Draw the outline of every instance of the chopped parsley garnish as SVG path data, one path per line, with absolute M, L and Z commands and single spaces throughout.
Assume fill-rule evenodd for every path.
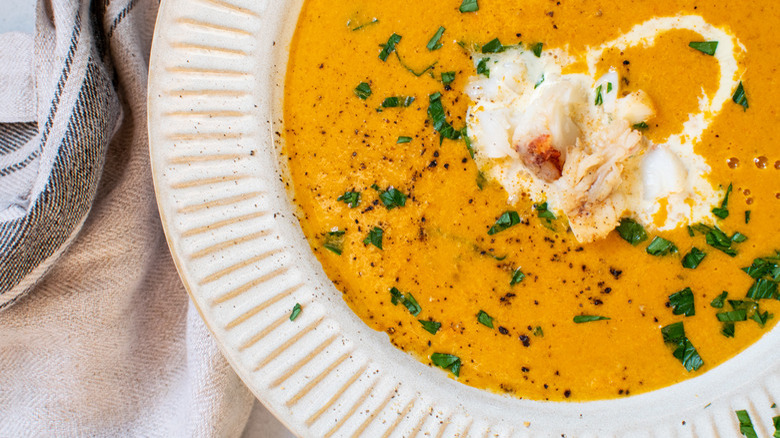
M 675 347 L 673 354 L 674 357 L 681 361 L 686 370 L 689 372 L 698 370 L 704 363 L 697 351 L 685 334 L 683 322 L 677 322 L 664 327 L 661 330 L 664 342 Z
M 522 272 L 522 268 L 517 268 L 513 273 L 510 282 L 510 286 L 517 284 L 523 281 L 526 276 L 526 274 Z
M 609 319 L 611 318 L 602 316 L 594 315 L 578 315 L 573 318 L 573 322 L 578 324 L 603 320 L 611 320 Z
M 715 308 L 723 308 L 726 299 L 728 295 L 728 291 L 723 291 L 722 293 L 715 298 L 710 302 L 710 305 Z
M 739 410 L 735 412 L 737 417 L 739 421 L 739 427 L 740 433 L 744 436 L 748 438 L 759 438 L 755 430 L 750 417 L 746 410 Z
M 382 250 L 383 229 L 379 227 L 375 227 L 370 230 L 368 235 L 363 241 L 364 245 L 370 244 Z
M 441 327 L 442 324 L 438 322 L 426 320 L 418 320 L 421 324 L 425 330 L 434 335 L 436 334 Z
M 755 259 L 750 267 L 741 268 L 741 269 L 754 279 L 765 278 L 770 279 L 776 282 L 780 281 L 780 251 L 776 251 L 776 255 L 765 257 Z
M 673 314 L 678 315 L 693 316 L 695 315 L 694 296 L 692 291 L 688 286 L 686 288 L 678 292 L 669 295 L 669 302 L 673 309 Z
M 324 242 L 323 247 L 329 250 L 338 255 L 342 254 L 343 247 L 343 243 L 345 231 L 335 230 L 337 231 L 331 231 L 326 233 Z
M 390 289 L 391 298 L 391 302 L 394 306 L 400 303 L 406 307 L 410 313 L 414 316 L 418 316 L 422 310 L 420 306 L 411 293 L 405 294 L 401 293 L 395 286 Z
M 603 85 L 599 85 L 596 90 L 596 96 L 594 104 L 597 106 L 599 106 L 603 104 L 603 100 L 602 89 Z
M 777 298 L 778 285 L 776 282 L 762 278 L 758 278 L 748 291 L 746 297 L 754 300 L 765 299 L 770 299 Z
M 483 54 L 492 53 L 500 53 L 506 50 L 507 47 L 502 45 L 499 39 L 496 38 L 482 46 L 481 51 Z
M 768 320 L 772 318 L 774 316 L 767 311 L 761 313 L 759 309 L 756 309 L 755 313 L 751 316 L 751 319 L 755 321 L 759 324 L 759 326 L 763 328 Z
M 747 311 L 744 309 L 739 309 L 731 311 L 724 312 L 720 312 L 716 314 L 717 319 L 722 322 L 732 322 L 747 321 Z
M 538 58 L 541 56 L 543 48 L 543 43 L 539 42 L 534 44 L 530 47 L 534 55 Z
M 476 0 L 463 0 L 459 8 L 460 13 L 475 12 L 479 10 L 478 1 Z
M 733 338 L 735 334 L 735 324 L 732 322 L 724 322 L 721 329 L 721 334 L 726 337 L 729 338 Z
M 449 369 L 455 377 L 459 377 L 459 373 L 461 366 L 461 361 L 459 357 L 450 354 L 440 353 L 433 353 L 430 357 L 433 364 L 444 369 Z
M 622 238 L 634 246 L 644 241 L 648 238 L 647 234 L 643 226 L 632 219 L 628 218 L 622 218 L 619 225 L 616 229 Z
M 499 216 L 495 223 L 488 231 L 488 235 L 493 235 L 509 228 L 520 223 L 521 221 L 519 216 L 516 211 L 506 211 Z
M 412 141 L 412 137 L 404 136 L 399 136 L 397 141 L 397 145 L 398 144 L 410 143 Z
M 682 264 L 684 268 L 693 269 L 697 268 L 704 258 L 706 257 L 706 252 L 702 251 L 695 247 L 694 247 L 683 257 Z
M 350 208 L 354 208 L 358 206 L 360 202 L 361 198 L 361 193 L 356 191 L 347 191 L 342 195 L 337 198 L 337 200 L 349 205 Z
M 729 215 L 728 207 L 728 203 L 729 197 L 732 191 L 732 184 L 730 184 L 727 189 L 725 196 L 719 207 L 712 208 L 712 213 L 716 216 L 722 219 L 726 219 Z
M 456 74 L 453 70 L 449 72 L 442 72 L 441 75 L 441 81 L 443 85 L 450 85 L 455 79 Z
M 372 186 L 375 190 L 379 191 L 379 199 L 388 210 L 390 210 L 397 207 L 401 207 L 405 206 L 407 196 L 395 188 L 391 186 L 386 191 L 381 191 L 377 185 Z
M 401 41 L 402 37 L 394 33 L 389 37 L 387 42 L 383 47 L 379 55 L 379 57 L 382 61 L 386 61 L 388 57 L 391 53 L 395 51 L 396 45 Z
M 730 237 L 717 226 L 711 227 L 700 223 L 692 226 L 692 229 L 701 233 L 705 234 L 707 244 L 723 252 L 734 258 L 737 254 L 736 250 L 732 247 L 732 242 L 737 243 L 742 242 L 747 239 L 745 236 L 740 233 L 735 233 L 734 237 Z
M 544 337 L 544 333 L 542 328 L 541 326 L 535 326 L 532 332 L 533 336 Z
M 648 124 L 647 123 L 643 121 L 644 122 L 637 123 L 632 126 L 633 129 L 636 130 L 645 130 L 649 128 Z
M 489 78 L 490 76 L 490 71 L 488 67 L 487 66 L 487 62 L 491 59 L 489 58 L 481 58 L 477 65 L 477 69 L 476 70 L 477 74 L 482 74 Z
M 492 329 L 494 328 L 493 323 L 493 318 L 484 311 L 482 310 L 481 309 L 477 315 L 478 322 Z
M 435 130 L 440 133 L 440 143 L 445 138 L 456 140 L 460 137 L 460 132 L 456 130 L 447 122 L 445 112 L 441 100 L 442 95 L 438 92 L 430 95 L 429 100 L 428 115 L 432 122 Z
M 296 303 L 289 317 L 289 321 L 293 321 L 298 317 L 302 310 L 302 306 L 298 303 Z
M 394 96 L 392 97 L 385 98 L 381 105 L 382 108 L 409 107 L 415 100 L 415 96 Z
M 703 42 L 690 42 L 688 46 L 703 53 L 711 56 L 715 56 L 714 55 L 718 46 L 718 41 L 707 41 Z
M 740 81 L 737 88 L 734 93 L 732 97 L 733 102 L 743 107 L 745 112 L 749 107 L 748 100 L 744 88 L 742 81 Z
M 375 18 L 371 21 L 357 26 L 351 29 L 353 31 L 357 31 L 363 29 L 367 27 L 378 23 L 380 21 L 376 18 Z M 348 27 L 350 24 L 351 23 L 348 23 Z
M 750 222 L 751 216 L 751 212 L 752 211 L 748 210 L 744 212 L 745 218 L 745 224 L 747 224 Z
M 543 225 L 553 231 L 556 231 L 551 221 L 557 220 L 556 216 L 552 212 L 548 210 L 548 206 L 547 202 L 540 204 L 534 204 L 533 207 L 536 211 L 538 216 L 542 222 Z
M 354 90 L 355 95 L 357 95 L 360 99 L 365 100 L 372 94 L 372 91 L 369 84 L 365 82 L 361 82 Z
M 442 36 L 446 29 L 440 26 L 438 30 L 430 40 L 426 46 L 429 51 L 433 51 L 439 49 L 444 46 L 439 42 Z
M 671 242 L 663 238 L 656 236 L 651 242 L 646 249 L 647 253 L 654 256 L 663 256 L 672 253 L 677 252 L 677 247 Z

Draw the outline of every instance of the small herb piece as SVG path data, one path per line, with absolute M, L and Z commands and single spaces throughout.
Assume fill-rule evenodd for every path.
M 736 257 L 737 253 L 735 249 L 731 247 L 732 243 L 732 239 L 728 237 L 725 233 L 716 226 L 711 228 L 701 224 L 697 224 L 698 230 L 702 230 L 706 228 L 708 230 L 705 237 L 708 245 L 723 252 L 732 257 Z
M 402 67 L 410 73 L 417 77 L 419 77 L 435 67 L 437 65 L 438 61 L 433 62 L 432 64 L 424 68 L 418 72 L 414 70 L 414 69 L 404 62 L 399 53 L 397 49 L 395 53 L 397 59 Z M 429 73 L 430 77 L 434 78 L 433 73 Z
M 768 320 L 772 318 L 774 316 L 767 311 L 761 313 L 757 308 L 756 311 L 751 317 L 752 320 L 756 321 L 759 325 L 759 326 L 763 328 Z
M 358 31 L 367 27 L 378 23 L 380 21 L 376 18 L 375 17 L 372 21 L 359 25 L 354 28 L 350 29 L 353 31 Z M 348 27 L 350 25 L 349 21 L 348 23 Z
M 460 137 L 463 139 L 467 149 L 472 159 L 474 159 L 475 155 L 475 153 L 474 149 L 472 145 L 471 139 L 468 134 L 468 130 L 467 126 L 464 126 L 460 131 Z M 482 189 L 481 185 L 480 187 L 480 191 Z
M 360 99 L 365 100 L 372 94 L 372 91 L 369 84 L 365 82 L 361 82 L 354 90 L 355 95 L 357 95 Z
M 519 216 L 516 211 L 506 211 L 499 216 L 495 223 L 488 231 L 488 235 L 493 235 L 509 228 L 520 223 L 521 221 Z
M 688 46 L 703 53 L 711 56 L 715 56 L 714 55 L 718 46 L 718 41 L 707 41 L 703 42 L 690 42 Z
M 418 320 L 421 324 L 425 330 L 434 335 L 436 334 L 441 327 L 441 323 L 433 321 L 425 320 Z
M 628 218 L 622 218 L 619 225 L 616 229 L 622 238 L 634 246 L 646 240 L 648 237 L 646 232 L 642 226 L 632 219 Z
M 677 343 L 682 341 L 686 338 L 684 328 L 683 322 L 678 322 L 666 326 L 661 329 L 663 339 L 665 343 Z
M 441 75 L 441 81 L 445 86 L 450 84 L 454 81 L 456 74 L 453 70 L 449 72 L 442 72 Z
M 337 198 L 337 201 L 341 201 L 350 206 L 350 208 L 354 208 L 358 206 L 360 202 L 361 198 L 361 193 L 356 191 L 347 191 L 342 195 Z
M 728 207 L 728 203 L 729 197 L 732 191 L 733 186 L 730 184 L 727 189 L 725 196 L 719 207 L 712 208 L 712 213 L 716 216 L 722 219 L 726 219 L 729 215 Z
M 397 207 L 401 207 L 405 206 L 407 196 L 403 193 L 391 186 L 385 191 L 380 191 L 379 197 L 384 206 L 389 210 Z
M 491 59 L 489 58 L 482 58 L 478 63 L 477 68 L 476 70 L 477 74 L 482 74 L 489 78 L 490 76 L 490 71 L 488 67 L 487 66 L 487 62 Z
M 534 55 L 538 58 L 541 56 L 543 48 L 543 43 L 539 42 L 534 44 L 530 47 Z
M 706 253 L 702 251 L 695 247 L 694 247 L 683 257 L 682 264 L 684 268 L 693 269 L 697 268 L 702 261 L 706 257 Z
M 382 249 L 383 229 L 379 227 L 375 227 L 370 230 L 368 235 L 363 241 L 364 245 L 371 244 L 380 249 Z
M 750 417 L 746 410 L 739 410 L 735 412 L 739 422 L 740 433 L 744 436 L 748 438 L 759 438 L 755 430 Z
M 541 326 L 535 326 L 532 332 L 533 336 L 544 337 L 544 333 L 542 328 Z
M 723 292 L 711 301 L 710 305 L 715 308 L 723 308 L 725 300 L 728 296 L 728 292 L 727 291 L 723 291 Z
M 556 216 L 552 212 L 548 210 L 548 206 L 547 202 L 540 204 L 534 204 L 533 207 L 536 211 L 538 216 L 542 222 L 543 225 L 553 231 L 556 231 L 552 224 L 552 221 L 557 220 Z
M 694 296 L 692 290 L 687 286 L 686 288 L 678 292 L 669 295 L 669 302 L 673 309 L 673 314 L 678 315 L 693 316 L 695 315 Z
M 495 38 L 483 46 L 482 45 L 481 51 L 483 54 L 492 53 L 500 53 L 506 50 L 506 47 L 502 45 L 499 39 Z
M 382 108 L 409 107 L 415 100 L 415 96 L 394 96 L 392 97 L 385 98 L 381 105 Z
M 325 234 L 325 240 L 323 244 L 323 247 L 338 255 L 342 255 L 343 245 L 343 240 L 345 232 L 337 230 L 335 231 L 331 231 Z
M 439 42 L 442 36 L 446 29 L 440 26 L 438 30 L 430 40 L 426 46 L 429 51 L 439 50 L 443 45 Z
M 410 313 L 414 316 L 418 316 L 422 310 L 420 306 L 416 300 L 411 293 L 405 294 L 401 293 L 395 286 L 390 289 L 391 298 L 391 302 L 394 306 L 400 303 L 406 307 Z
M 776 255 L 755 259 L 750 267 L 741 268 L 742 270 L 755 279 L 757 279 L 765 277 L 776 282 L 780 280 L 780 251 L 776 251 Z
M 610 320 L 610 318 L 602 316 L 594 315 L 578 315 L 573 318 L 573 322 L 576 323 L 584 323 L 603 320 Z
M 594 104 L 597 106 L 603 105 L 603 101 L 602 90 L 603 85 L 599 85 L 596 90 L 596 96 Z
M 684 326 L 682 322 L 677 322 L 664 327 L 661 330 L 664 342 L 674 346 L 673 356 L 680 360 L 687 371 L 695 371 L 703 365 L 703 361 L 694 347 L 685 334 Z
M 671 242 L 667 240 L 660 237 L 656 236 L 646 249 L 647 253 L 654 256 L 662 256 L 666 255 L 670 253 L 677 252 L 677 247 Z
M 463 0 L 460 7 L 459 6 L 459 11 L 462 13 L 475 12 L 479 10 L 478 1 L 476 0 Z
M 632 129 L 637 130 L 645 130 L 649 128 L 649 127 L 647 123 L 643 121 L 644 122 L 637 123 L 632 126 Z
M 610 82 L 608 82 L 607 85 L 607 93 L 610 93 L 612 91 L 613 87 L 612 83 Z
M 726 312 L 720 312 L 716 314 L 717 319 L 722 322 L 732 322 L 747 321 L 747 311 L 744 309 L 735 310 Z
M 745 224 L 747 224 L 750 222 L 751 216 L 751 210 L 746 210 L 744 214 L 745 216 Z
M 396 45 L 401 41 L 402 37 L 394 33 L 389 37 L 387 42 L 383 47 L 379 55 L 379 57 L 383 62 L 387 60 L 388 56 L 395 51 Z
M 776 416 L 771 420 L 773 420 L 773 424 L 775 429 L 773 436 L 773 438 L 780 438 L 780 416 Z M 776 408 L 776 404 L 774 403 L 773 402 L 772 409 Z
M 478 322 L 492 329 L 494 328 L 493 323 L 493 318 L 487 314 L 487 313 L 482 310 L 480 310 L 477 316 Z
M 487 180 L 484 174 L 480 171 L 479 170 L 476 179 L 476 183 L 479 189 L 479 190 L 483 190 L 484 187 L 487 182 Z
M 412 137 L 404 136 L 399 136 L 397 141 L 397 145 L 398 144 L 410 143 L 412 141 Z
M 535 83 L 534 88 L 535 89 L 539 87 L 545 80 L 545 75 L 543 74 L 539 80 Z
M 517 284 L 521 282 L 522 282 L 526 275 L 522 272 L 522 268 L 518 268 L 513 272 L 512 277 L 510 282 L 510 286 Z
M 778 284 L 776 282 L 762 278 L 758 278 L 748 291 L 746 297 L 754 300 L 765 299 L 771 299 L 777 297 Z
M 449 369 L 455 377 L 459 377 L 459 371 L 461 367 L 461 361 L 459 357 L 450 354 L 440 353 L 433 353 L 430 357 L 433 364 L 444 369 Z
M 289 321 L 293 321 L 298 317 L 302 310 L 302 306 L 298 303 L 296 303 L 289 317 Z
M 429 100 L 428 115 L 432 122 L 435 130 L 440 133 L 440 144 L 444 137 L 445 138 L 456 140 L 460 137 L 460 132 L 454 129 L 446 120 L 446 115 L 441 100 L 442 95 L 438 92 L 430 95 Z
M 737 243 L 741 243 L 747 240 L 749 238 L 743 234 L 739 232 L 735 232 L 730 239 L 733 242 Z
M 729 338 L 733 338 L 735 334 L 735 324 L 732 322 L 724 322 L 722 326 L 721 333 L 724 336 Z
M 737 88 L 734 93 L 732 97 L 733 102 L 737 104 L 742 106 L 745 112 L 749 107 L 748 100 L 746 95 L 742 81 L 740 81 Z

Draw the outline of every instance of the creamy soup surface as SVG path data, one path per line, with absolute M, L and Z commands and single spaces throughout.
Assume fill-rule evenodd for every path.
M 772 1 L 736 2 L 539 0 L 349 1 L 306 0 L 293 38 L 285 87 L 283 151 L 302 228 L 323 268 L 355 313 L 371 328 L 387 333 L 392 344 L 466 385 L 534 400 L 594 400 L 628 396 L 661 388 L 707 372 L 770 332 L 780 315 L 777 283 L 780 278 L 780 140 L 777 133 L 780 87 L 776 87 L 780 4 Z M 567 207 L 570 190 L 555 194 L 550 189 L 587 142 L 584 135 L 563 145 L 546 123 L 554 116 L 580 123 L 569 105 L 565 111 L 510 102 L 557 101 L 564 87 L 543 84 L 552 74 L 533 63 L 558 64 L 558 75 L 575 74 L 583 96 L 579 105 L 619 132 L 610 138 L 638 140 L 610 175 L 617 179 L 609 194 Z M 687 192 L 667 187 L 669 167 L 649 154 L 666 147 L 679 158 L 682 175 L 699 185 Z M 684 25 L 648 29 L 630 44 L 602 47 L 657 19 Z M 502 78 L 522 100 L 509 99 L 499 87 L 489 103 L 473 87 L 500 86 Z M 505 124 L 479 124 L 480 110 L 514 111 Z M 614 107 L 614 99 L 640 95 L 651 107 Z M 584 218 L 600 216 L 607 201 L 612 208 L 595 229 Z M 707 113 L 707 105 L 725 92 L 723 104 Z M 523 122 L 532 111 L 538 111 L 541 125 Z M 640 194 L 625 190 L 644 177 Z M 494 154 L 497 134 L 505 152 Z M 613 151 L 612 139 L 599 147 Z

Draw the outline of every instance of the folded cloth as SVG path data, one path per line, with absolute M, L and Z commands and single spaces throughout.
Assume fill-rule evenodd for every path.
M 146 127 L 147 62 L 158 4 L 156 0 L 41 0 L 37 6 L 35 37 L 0 35 L 0 310 L 0 436 L 240 436 L 254 404 L 254 398 L 226 363 L 185 292 L 172 263 L 158 217 L 151 180 Z M 25 43 L 33 53 L 24 55 Z

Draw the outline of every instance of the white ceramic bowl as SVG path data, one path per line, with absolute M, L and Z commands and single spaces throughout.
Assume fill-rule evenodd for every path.
M 385 334 L 371 330 L 349 309 L 310 250 L 286 192 L 279 155 L 282 127 L 282 100 L 288 49 L 302 0 L 164 0 L 160 9 L 151 57 L 149 89 L 149 129 L 154 178 L 162 220 L 176 265 L 192 298 L 234 369 L 259 399 L 297 435 L 313 437 L 344 436 L 603 436 L 738 436 L 739 427 L 734 411 L 747 408 L 760 435 L 771 436 L 772 403 L 780 400 L 780 331 L 776 328 L 737 357 L 699 377 L 665 389 L 622 399 L 583 403 L 538 402 L 513 398 L 471 388 L 448 378 L 446 371 L 430 368 L 392 346 Z M 288 318 L 296 302 L 304 309 L 293 323 Z

